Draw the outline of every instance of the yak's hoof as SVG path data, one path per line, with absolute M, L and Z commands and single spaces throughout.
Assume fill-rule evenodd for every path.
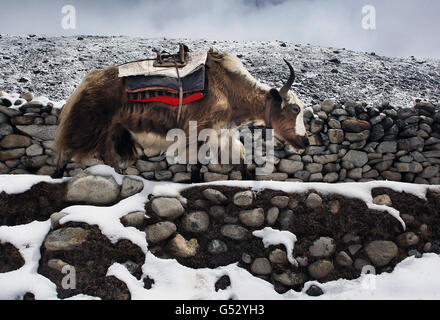
M 240 171 L 242 175 L 242 180 L 255 180 L 255 172 L 253 172 L 246 167 L 248 166 L 241 166 L 240 169 Z
M 50 176 L 53 179 L 59 179 L 63 178 L 64 174 L 64 172 L 59 170 L 58 170 Z
M 244 170 L 242 173 L 242 179 L 245 180 L 255 180 L 254 175 L 248 170 Z
M 191 171 L 191 183 L 201 183 L 205 180 L 203 180 L 203 176 L 201 172 L 200 173 L 200 168 L 193 168 Z

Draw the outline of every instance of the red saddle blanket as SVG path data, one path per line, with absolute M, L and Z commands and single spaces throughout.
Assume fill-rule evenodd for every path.
M 179 80 L 174 77 L 155 75 L 146 76 L 142 75 L 125 77 L 126 83 L 126 89 L 128 101 L 136 103 L 160 102 L 174 106 L 179 106 Z M 191 73 L 181 78 L 183 93 L 183 105 L 202 99 L 207 94 L 207 81 L 206 66 L 202 65 Z

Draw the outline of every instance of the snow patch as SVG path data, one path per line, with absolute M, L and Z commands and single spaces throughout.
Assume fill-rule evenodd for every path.
M 317 298 L 309 297 L 305 292 L 314 281 L 308 282 L 302 292 L 289 291 L 282 295 L 277 293 L 269 282 L 255 277 L 246 270 L 234 264 L 214 269 L 192 269 L 181 265 L 174 259 L 158 259 L 148 249 L 145 233 L 132 227 L 125 227 L 120 220 L 126 214 L 137 211 L 143 211 L 149 195 L 181 197 L 181 192 L 187 188 L 199 186 L 224 186 L 250 188 L 257 192 L 267 189 L 283 191 L 289 193 L 305 193 L 311 190 L 325 195 L 334 194 L 362 200 L 372 209 L 385 211 L 392 215 L 404 225 L 398 211 L 393 208 L 373 204 L 371 190 L 375 188 L 388 188 L 398 192 L 405 192 L 425 200 L 427 190 L 440 191 L 440 186 L 431 186 L 382 181 L 337 184 L 258 181 L 227 181 L 191 185 L 177 184 L 170 182 L 155 182 L 135 177 L 144 183 L 143 191 L 109 207 L 82 206 L 71 206 L 62 210 L 69 215 L 60 220 L 61 224 L 73 221 L 96 225 L 114 243 L 122 239 L 126 239 L 139 246 L 146 256 L 142 267 L 143 278 L 148 277 L 155 280 L 150 290 L 143 288 L 143 281 L 136 280 L 122 264 L 115 263 L 108 270 L 108 275 L 112 275 L 126 283 L 133 299 L 241 299 L 369 299 L 438 299 L 440 295 L 440 278 L 437 271 L 440 267 L 440 258 L 434 254 L 425 254 L 422 259 L 409 258 L 398 265 L 392 274 L 384 273 L 377 276 L 365 275 L 355 280 L 341 280 L 320 284 L 325 294 Z M 37 273 L 40 256 L 40 248 L 50 228 L 50 220 L 43 222 L 33 222 L 26 225 L 9 227 L 5 226 L 0 227 L 0 241 L 4 243 L 9 242 L 19 250 L 25 261 L 25 265 L 20 269 L 0 275 L 0 299 L 14 299 L 22 297 L 27 291 L 35 294 L 36 299 L 57 299 L 56 287 L 52 282 Z M 54 180 L 49 177 L 25 175 L 21 176 L 12 176 L 2 175 L 0 179 L 0 190 L 10 193 L 22 193 L 38 182 L 60 183 L 66 180 Z M 283 244 L 286 248 L 291 263 L 296 262 L 291 255 L 297 237 L 289 232 L 266 228 L 253 233 L 262 239 L 265 246 L 272 244 Z M 88 169 L 92 174 L 112 175 L 120 184 L 124 176 L 118 174 L 108 166 L 101 165 Z M 231 285 L 224 290 L 215 291 L 215 282 L 224 275 L 230 277 Z M 94 299 L 94 297 L 79 295 L 69 299 Z M 364 284 L 373 282 L 374 286 Z
M 49 176 L 29 175 L 0 175 L 0 192 L 5 192 L 9 194 L 18 194 L 23 193 L 30 189 L 34 185 L 42 182 L 53 183 L 61 183 L 69 180 L 70 178 L 57 179 L 53 179 Z
M 288 231 L 282 231 L 273 229 L 269 227 L 267 227 L 259 231 L 255 231 L 251 234 L 259 238 L 262 238 L 263 244 L 265 248 L 269 247 L 271 245 L 275 245 L 282 244 L 286 247 L 288 261 L 293 265 L 298 266 L 298 262 L 294 259 L 292 254 L 297 238 L 294 234 Z

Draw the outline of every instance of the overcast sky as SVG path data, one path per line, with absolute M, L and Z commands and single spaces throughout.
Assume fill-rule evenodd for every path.
M 27 0 L 0 0 L 1 15 L 0 22 L 0 34 L 24 35 L 28 34 L 61 35 L 124 35 L 148 37 L 171 37 L 175 38 L 249 40 L 279 40 L 297 43 L 336 47 L 376 53 L 391 56 L 411 56 L 440 58 L 440 0 L 159 0 L 47 0 L 43 1 Z M 365 30 L 362 26 L 362 8 L 366 5 L 373 5 L 376 10 L 376 30 Z M 76 30 L 63 30 L 61 22 L 63 18 L 62 9 L 66 5 L 73 5 L 76 10 Z

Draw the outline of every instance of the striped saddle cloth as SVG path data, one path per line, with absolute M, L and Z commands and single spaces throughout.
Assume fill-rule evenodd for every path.
M 125 78 L 127 96 L 129 101 L 135 103 L 161 102 L 173 106 L 179 106 L 179 76 L 182 85 L 183 97 L 182 105 L 184 105 L 201 99 L 207 94 L 208 84 L 205 61 L 206 62 L 207 53 L 194 52 L 196 53 L 190 53 L 188 64 L 184 67 L 179 69 L 178 75 L 175 67 L 160 68 L 154 67 L 151 60 L 134 62 L 119 66 L 119 77 Z

